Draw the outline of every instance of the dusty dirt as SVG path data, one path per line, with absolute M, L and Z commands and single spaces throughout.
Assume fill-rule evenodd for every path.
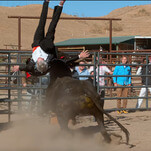
M 35 114 L 31 114 L 30 112 L 26 113 L 22 113 L 20 112 L 16 113 L 11 116 L 11 124 L 7 123 L 7 115 L 0 115 L 0 129 L 1 133 L 0 138 L 1 145 L 0 146 L 0 150 L 11 151 L 22 151 L 26 150 L 39 151 L 45 151 L 49 150 L 60 151 L 60 150 L 65 151 L 81 151 L 85 150 L 90 151 L 103 151 L 107 150 L 118 151 L 129 151 L 127 150 L 136 151 L 150 151 L 151 144 L 150 143 L 151 135 L 150 130 L 151 132 L 151 111 L 146 111 L 142 112 L 133 112 L 126 114 L 120 114 L 120 115 L 115 112 L 109 113 L 114 117 L 120 122 L 129 130 L 130 134 L 130 145 L 126 145 L 125 141 L 126 139 L 124 134 L 119 128 L 119 127 L 105 117 L 105 125 L 108 132 L 111 136 L 112 140 L 111 144 L 106 144 L 103 139 L 99 131 L 97 124 L 92 116 L 78 117 L 77 119 L 77 123 L 74 127 L 70 122 L 68 126 L 72 129 L 71 133 L 67 133 L 60 130 L 58 124 L 52 123 L 50 124 L 49 117 L 41 117 Z M 121 138 L 113 135 L 116 134 L 122 136 L 122 140 Z M 16 110 L 16 106 L 14 110 Z

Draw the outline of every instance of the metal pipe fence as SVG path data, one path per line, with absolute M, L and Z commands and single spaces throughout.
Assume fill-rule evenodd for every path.
M 83 64 L 81 65 L 89 67 L 93 66 L 94 75 L 77 76 L 80 77 L 84 77 L 93 78 L 93 85 L 96 86 L 98 94 L 100 91 L 99 78 L 107 78 L 111 81 L 113 77 L 131 77 L 132 79 L 132 85 L 130 86 L 118 86 L 116 87 L 112 84 L 107 84 L 103 86 L 101 86 L 101 89 L 105 89 L 106 93 L 106 95 L 104 99 L 106 101 L 113 101 L 119 99 L 125 99 L 130 100 L 135 102 L 139 99 L 145 99 L 146 101 L 145 108 L 143 105 L 143 109 L 149 110 L 151 105 L 150 101 L 151 97 L 149 93 L 148 92 L 148 88 L 150 88 L 150 85 L 148 85 L 148 79 L 151 75 L 149 74 L 148 73 L 148 69 L 150 65 L 149 63 L 148 65 L 149 60 L 149 56 L 151 56 L 151 53 L 147 52 L 147 53 L 134 52 L 136 53 L 127 52 L 129 53 L 115 52 L 108 53 L 109 52 L 90 51 L 91 55 L 94 55 L 94 61 L 88 64 Z M 47 88 L 48 81 L 47 84 L 42 84 L 42 78 L 47 78 L 49 81 L 49 75 L 40 77 L 39 82 L 33 85 L 27 85 L 27 87 L 23 87 L 21 79 L 26 76 L 20 72 L 19 72 L 15 75 L 11 75 L 13 65 L 19 65 L 24 64 L 24 60 L 31 55 L 31 51 L 18 51 L 6 50 L 4 51 L 0 50 L 0 58 L 5 58 L 3 59 L 5 60 L 0 62 L 0 90 L 6 90 L 5 95 L 4 93 L 0 94 L 0 101 L 4 102 L 6 100 L 7 102 L 16 101 L 18 102 L 18 108 L 22 110 L 22 102 L 27 101 L 27 102 L 32 100 L 27 98 L 30 96 L 26 93 L 28 89 L 32 89 L 35 93 L 33 95 L 38 102 L 38 103 L 40 107 L 45 95 L 43 91 Z M 130 63 L 124 65 L 130 66 L 133 71 L 135 72 L 137 66 L 145 66 L 146 68 L 146 74 L 144 75 L 135 75 L 135 73 L 132 73 L 132 75 L 100 75 L 100 68 L 101 66 L 105 66 L 110 67 L 112 71 L 114 70 L 115 66 L 122 66 L 122 64 L 115 63 L 115 61 L 113 64 L 112 59 L 109 63 L 105 63 L 101 64 L 100 62 L 100 58 L 101 60 L 103 55 L 105 59 L 114 56 L 114 60 L 116 60 L 117 56 L 121 56 L 124 55 L 131 57 L 135 57 L 135 60 L 139 59 L 143 57 L 146 58 L 147 63 L 143 64 L 144 63 L 140 64 L 136 63 L 132 58 Z M 116 95 L 116 91 L 114 91 L 114 89 L 121 88 L 126 88 L 124 87 L 130 88 L 128 89 L 140 91 L 141 88 L 146 88 L 147 92 L 145 96 L 143 97 L 138 97 L 137 93 L 133 95 L 129 93 L 128 97 L 117 97 Z M 139 110 L 134 107 L 134 103 L 133 102 L 132 106 L 128 107 L 127 110 Z M 145 78 L 146 80 L 146 85 L 141 85 L 141 82 L 140 78 Z M 106 107 L 106 110 L 114 111 L 115 110 L 120 110 L 114 107 L 107 109 Z M 70 54 L 70 52 L 65 52 L 71 55 L 74 55 L 80 52 L 73 52 L 73 50 Z M 12 83 L 12 78 L 18 79 L 16 84 Z M 9 107 L 10 109 L 10 105 L 9 103 Z M 6 70 L 3 69 L 6 68 Z M 23 57 L 24 59 L 21 58 Z M 6 80 L 5 82 L 3 81 Z
M 42 84 L 42 77 L 43 79 L 45 78 L 49 79 L 49 76 L 38 77 L 39 81 L 39 82 L 33 85 L 31 84 L 27 84 L 27 87 L 23 87 L 22 82 L 22 78 L 25 78 L 25 74 L 24 74 L 21 72 L 20 71 L 15 73 L 16 74 L 12 75 L 12 68 L 14 65 L 18 65 L 25 64 L 23 61 L 30 56 L 31 56 L 31 51 L 18 51 L 6 50 L 2 51 L 1 49 L 0 54 L 1 61 L 0 64 L 0 102 L 8 102 L 8 113 L 9 117 L 8 118 L 10 122 L 11 101 L 12 102 L 17 102 L 18 105 L 18 109 L 21 110 L 25 105 L 24 101 L 25 102 L 30 102 L 32 103 L 34 101 L 38 102 L 36 104 L 40 110 L 40 103 L 43 101 L 44 97 L 42 94 L 45 89 L 47 88 L 46 84 Z M 32 91 L 32 93 L 28 93 L 28 89 Z M 16 80 L 16 83 L 13 83 L 14 80 Z M 24 57 L 24 59 L 21 58 Z
M 135 56 L 135 60 L 137 56 L 138 57 L 141 57 L 139 56 L 146 58 L 146 63 L 137 64 L 131 61 L 130 63 L 126 64 L 112 64 L 112 62 L 111 62 L 108 64 L 100 64 L 97 66 L 109 66 L 113 68 L 113 67 L 118 66 L 130 66 L 131 68 L 132 69 L 136 67 L 137 66 L 141 66 L 146 68 L 146 73 L 142 75 L 134 75 L 137 73 L 135 73 L 131 75 L 108 75 L 102 76 L 98 75 L 98 77 L 129 77 L 134 78 L 141 77 L 143 80 L 145 77 L 146 83 L 147 84 L 139 86 L 135 86 L 136 83 L 135 83 L 133 79 L 132 83 L 134 85 L 129 86 L 125 85 L 126 86 L 121 86 L 121 85 L 116 87 L 114 86 L 106 86 L 101 88 L 109 89 L 126 88 L 132 89 L 137 88 L 146 88 L 146 96 L 142 97 L 135 96 L 121 97 L 106 97 L 105 100 L 109 100 L 126 99 L 130 100 L 129 99 L 137 100 L 140 99 L 146 99 L 146 104 L 145 109 L 147 110 L 151 108 L 148 106 L 150 97 L 148 93 L 148 89 L 151 88 L 149 84 L 147 83 L 150 81 L 148 81 L 151 76 L 151 74 L 148 73 L 149 69 L 150 64 L 151 66 L 151 61 L 149 64 L 149 56 L 151 56 L 151 53 L 144 53 L 136 52 L 134 53 L 130 52 L 124 53 L 120 52 L 113 52 L 109 53 L 104 52 L 100 52 L 100 55 L 108 55 L 125 56 L 130 56 L 131 58 Z M 131 107 L 133 108 L 129 108 L 126 110 L 138 110 L 138 108 L 137 108 Z M 121 110 L 123 110 L 122 108 Z

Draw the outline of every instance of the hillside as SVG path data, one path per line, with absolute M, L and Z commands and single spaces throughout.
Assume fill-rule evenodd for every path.
M 114 10 L 109 14 L 105 16 L 100 16 L 103 17 L 109 17 L 120 18 L 123 20 L 121 21 L 117 21 L 113 23 L 113 36 L 121 36 L 136 35 L 140 35 L 144 36 L 151 35 L 151 31 L 150 27 L 151 23 L 151 5 L 142 5 L 140 6 L 126 7 Z M 109 26 L 107 25 L 109 25 L 107 21 L 81 21 L 75 20 L 77 21 L 60 20 L 58 25 L 57 28 L 55 42 L 57 42 L 72 38 L 98 37 L 102 37 L 110 35 L 109 34 L 109 30 L 108 32 Z M 0 7 L 0 48 L 7 48 L 3 45 L 7 44 L 8 45 L 14 44 L 13 45 L 17 44 L 18 36 L 18 30 L 17 28 L 18 24 L 17 19 L 11 19 L 7 17 L 10 16 L 14 15 L 29 16 L 40 16 L 40 14 L 42 6 L 40 5 L 26 5 L 28 6 L 8 7 Z M 22 20 L 22 27 L 21 29 L 22 33 L 21 38 L 22 36 L 22 49 L 31 49 L 31 45 L 34 33 L 38 23 L 38 20 L 33 20 L 25 19 L 27 20 Z M 48 15 L 48 16 L 52 16 L 53 9 L 49 8 Z M 48 25 L 50 21 L 49 19 L 47 22 L 46 30 L 48 27 Z M 70 16 L 68 15 L 63 13 L 62 16 Z

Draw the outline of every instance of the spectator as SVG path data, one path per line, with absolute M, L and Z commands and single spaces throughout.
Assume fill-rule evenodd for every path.
M 26 110 L 34 111 L 33 110 L 33 109 L 37 109 L 35 107 L 36 102 L 35 99 L 37 95 L 37 90 L 32 88 L 32 86 L 27 86 L 30 85 L 38 85 L 36 84 L 40 82 L 39 81 L 38 77 L 36 77 L 29 74 L 31 73 L 26 72 L 26 77 L 23 77 L 22 80 L 23 87 L 27 87 L 27 94 L 26 99 L 30 101 L 28 102 L 26 102 L 26 108 L 25 106 Z
M 145 87 L 141 88 L 139 95 L 139 97 L 142 97 L 146 96 L 147 89 L 148 90 L 149 90 L 151 94 L 151 76 L 148 77 L 141 77 L 142 78 L 142 82 L 143 86 L 147 86 L 146 85 L 149 87 Z M 148 71 L 146 72 L 146 66 L 140 66 L 137 71 L 136 75 L 146 75 L 147 72 L 147 75 L 150 75 L 151 73 L 151 57 L 149 57 L 149 60 Z M 138 100 L 136 106 L 136 108 L 140 108 L 141 105 L 143 101 L 143 99 L 141 98 L 139 99 Z M 143 64 L 146 64 L 146 58 L 143 59 Z M 148 78 L 147 82 L 146 80 Z
M 78 73 L 79 76 L 83 75 L 81 76 L 85 75 L 84 76 L 90 75 L 90 74 L 87 68 L 85 68 L 87 67 L 82 65 L 87 63 L 85 62 L 87 61 L 80 61 L 79 66 L 75 68 Z M 87 77 L 79 77 L 79 80 L 86 80 L 89 78 Z
M 127 97 L 128 95 L 128 88 L 126 86 L 130 86 L 131 84 L 131 77 L 120 77 L 120 75 L 131 75 L 131 70 L 130 66 L 125 65 L 127 64 L 127 57 L 125 56 L 123 56 L 121 61 L 122 63 L 122 65 L 120 66 L 116 66 L 114 71 L 113 74 L 114 75 L 118 76 L 119 74 L 119 77 L 113 77 L 114 86 L 124 86 L 126 87 L 120 88 L 118 88 L 116 89 L 117 93 L 117 97 Z M 121 107 L 121 99 L 118 99 L 117 102 L 117 108 L 119 109 L 123 108 L 125 109 L 127 106 L 127 99 L 123 99 L 123 107 Z M 121 113 L 129 113 L 126 110 L 121 110 L 123 111 L 118 111 L 119 115 Z
M 103 104 L 104 107 L 104 101 L 105 93 L 105 89 L 103 88 L 105 85 L 105 78 L 103 77 L 99 77 L 99 81 L 98 80 L 98 76 L 97 79 L 98 83 L 99 82 L 99 86 L 100 90 L 99 88 L 99 94 L 101 98 L 101 100 Z M 99 75 L 102 76 L 106 74 L 106 73 L 113 74 L 113 73 L 107 66 L 103 65 L 100 64 L 105 64 L 105 63 L 102 59 L 101 57 L 100 62 L 99 71 Z M 90 67 L 89 72 L 92 73 L 90 72 L 94 71 L 93 67 L 94 66 Z M 98 68 L 96 68 L 96 75 L 98 75 Z
M 24 77 L 22 81 L 23 85 L 23 87 L 25 87 L 29 85 L 30 83 L 30 85 L 34 85 L 38 87 L 41 85 L 48 85 L 50 81 L 49 80 L 49 73 L 47 73 L 47 77 L 41 77 L 41 83 L 40 85 L 40 81 L 38 77 L 30 75 L 30 73 L 26 72 L 26 77 Z M 32 89 L 31 87 L 27 89 L 27 92 L 28 96 L 31 96 L 27 98 L 30 99 L 34 96 L 39 94 L 39 90 L 35 89 Z M 42 89 L 42 94 L 45 94 L 45 90 Z

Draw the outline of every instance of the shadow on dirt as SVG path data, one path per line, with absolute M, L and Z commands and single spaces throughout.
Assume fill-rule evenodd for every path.
M 12 122 L 7 122 L 5 123 L 0 123 L 0 132 L 6 130 L 10 129 L 12 126 Z

